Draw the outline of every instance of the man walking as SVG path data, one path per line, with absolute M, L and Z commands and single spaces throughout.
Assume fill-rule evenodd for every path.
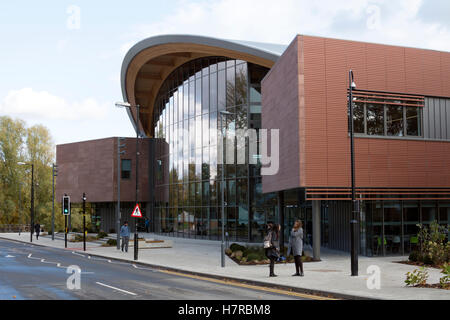
M 128 222 L 126 220 L 120 230 L 120 236 L 122 237 L 122 241 L 121 250 L 123 252 L 125 246 L 125 252 L 128 252 L 128 245 L 130 233 L 128 226 Z

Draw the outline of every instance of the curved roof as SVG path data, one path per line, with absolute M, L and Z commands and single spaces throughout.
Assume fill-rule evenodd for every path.
M 202 57 L 211 56 L 223 56 L 243 60 L 271 68 L 288 46 L 282 45 L 244 41 L 226 40 L 209 37 L 190 35 L 162 35 L 148 38 L 139 42 L 130 49 L 123 60 L 121 72 L 121 84 L 123 99 L 133 105 L 140 104 L 140 120 L 139 131 L 143 134 L 150 135 L 151 129 L 154 103 L 158 92 L 165 79 L 177 68 L 188 61 Z M 127 110 L 132 124 L 136 129 L 135 116 L 135 110 Z

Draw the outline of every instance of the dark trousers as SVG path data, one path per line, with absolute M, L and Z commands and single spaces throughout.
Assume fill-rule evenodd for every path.
M 121 249 L 123 252 L 124 248 L 125 246 L 125 251 L 128 252 L 128 249 L 129 237 L 122 237 L 122 242 Z
M 271 256 L 270 258 L 269 256 L 270 261 L 269 268 L 270 271 L 270 275 L 274 275 L 274 271 L 275 257 Z
M 302 274 L 303 272 L 303 264 L 301 258 L 301 256 L 299 255 L 295 255 L 297 256 L 294 256 L 295 265 L 296 269 L 296 273 L 299 274 L 299 269 Z

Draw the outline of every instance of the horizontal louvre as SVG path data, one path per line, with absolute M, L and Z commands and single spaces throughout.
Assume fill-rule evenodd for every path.
M 425 97 L 423 96 L 413 95 L 378 92 L 365 91 L 359 90 L 353 90 L 353 95 L 356 99 L 355 102 L 369 103 L 373 104 L 392 105 L 402 106 L 425 107 Z

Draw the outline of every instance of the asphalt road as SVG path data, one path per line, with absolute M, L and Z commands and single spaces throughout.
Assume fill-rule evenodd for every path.
M 19 243 L 0 239 L 0 300 L 112 300 L 135 299 L 158 300 L 283 300 L 315 298 L 304 295 L 288 293 L 273 292 L 267 290 L 224 284 L 219 281 L 200 279 L 189 276 L 123 262 L 90 256 L 86 253 L 31 245 L 26 243 Z M 77 266 L 81 269 L 79 289 L 69 289 L 67 283 L 70 276 L 69 285 L 76 286 L 77 282 L 73 280 L 75 273 L 67 273 L 69 266 Z

